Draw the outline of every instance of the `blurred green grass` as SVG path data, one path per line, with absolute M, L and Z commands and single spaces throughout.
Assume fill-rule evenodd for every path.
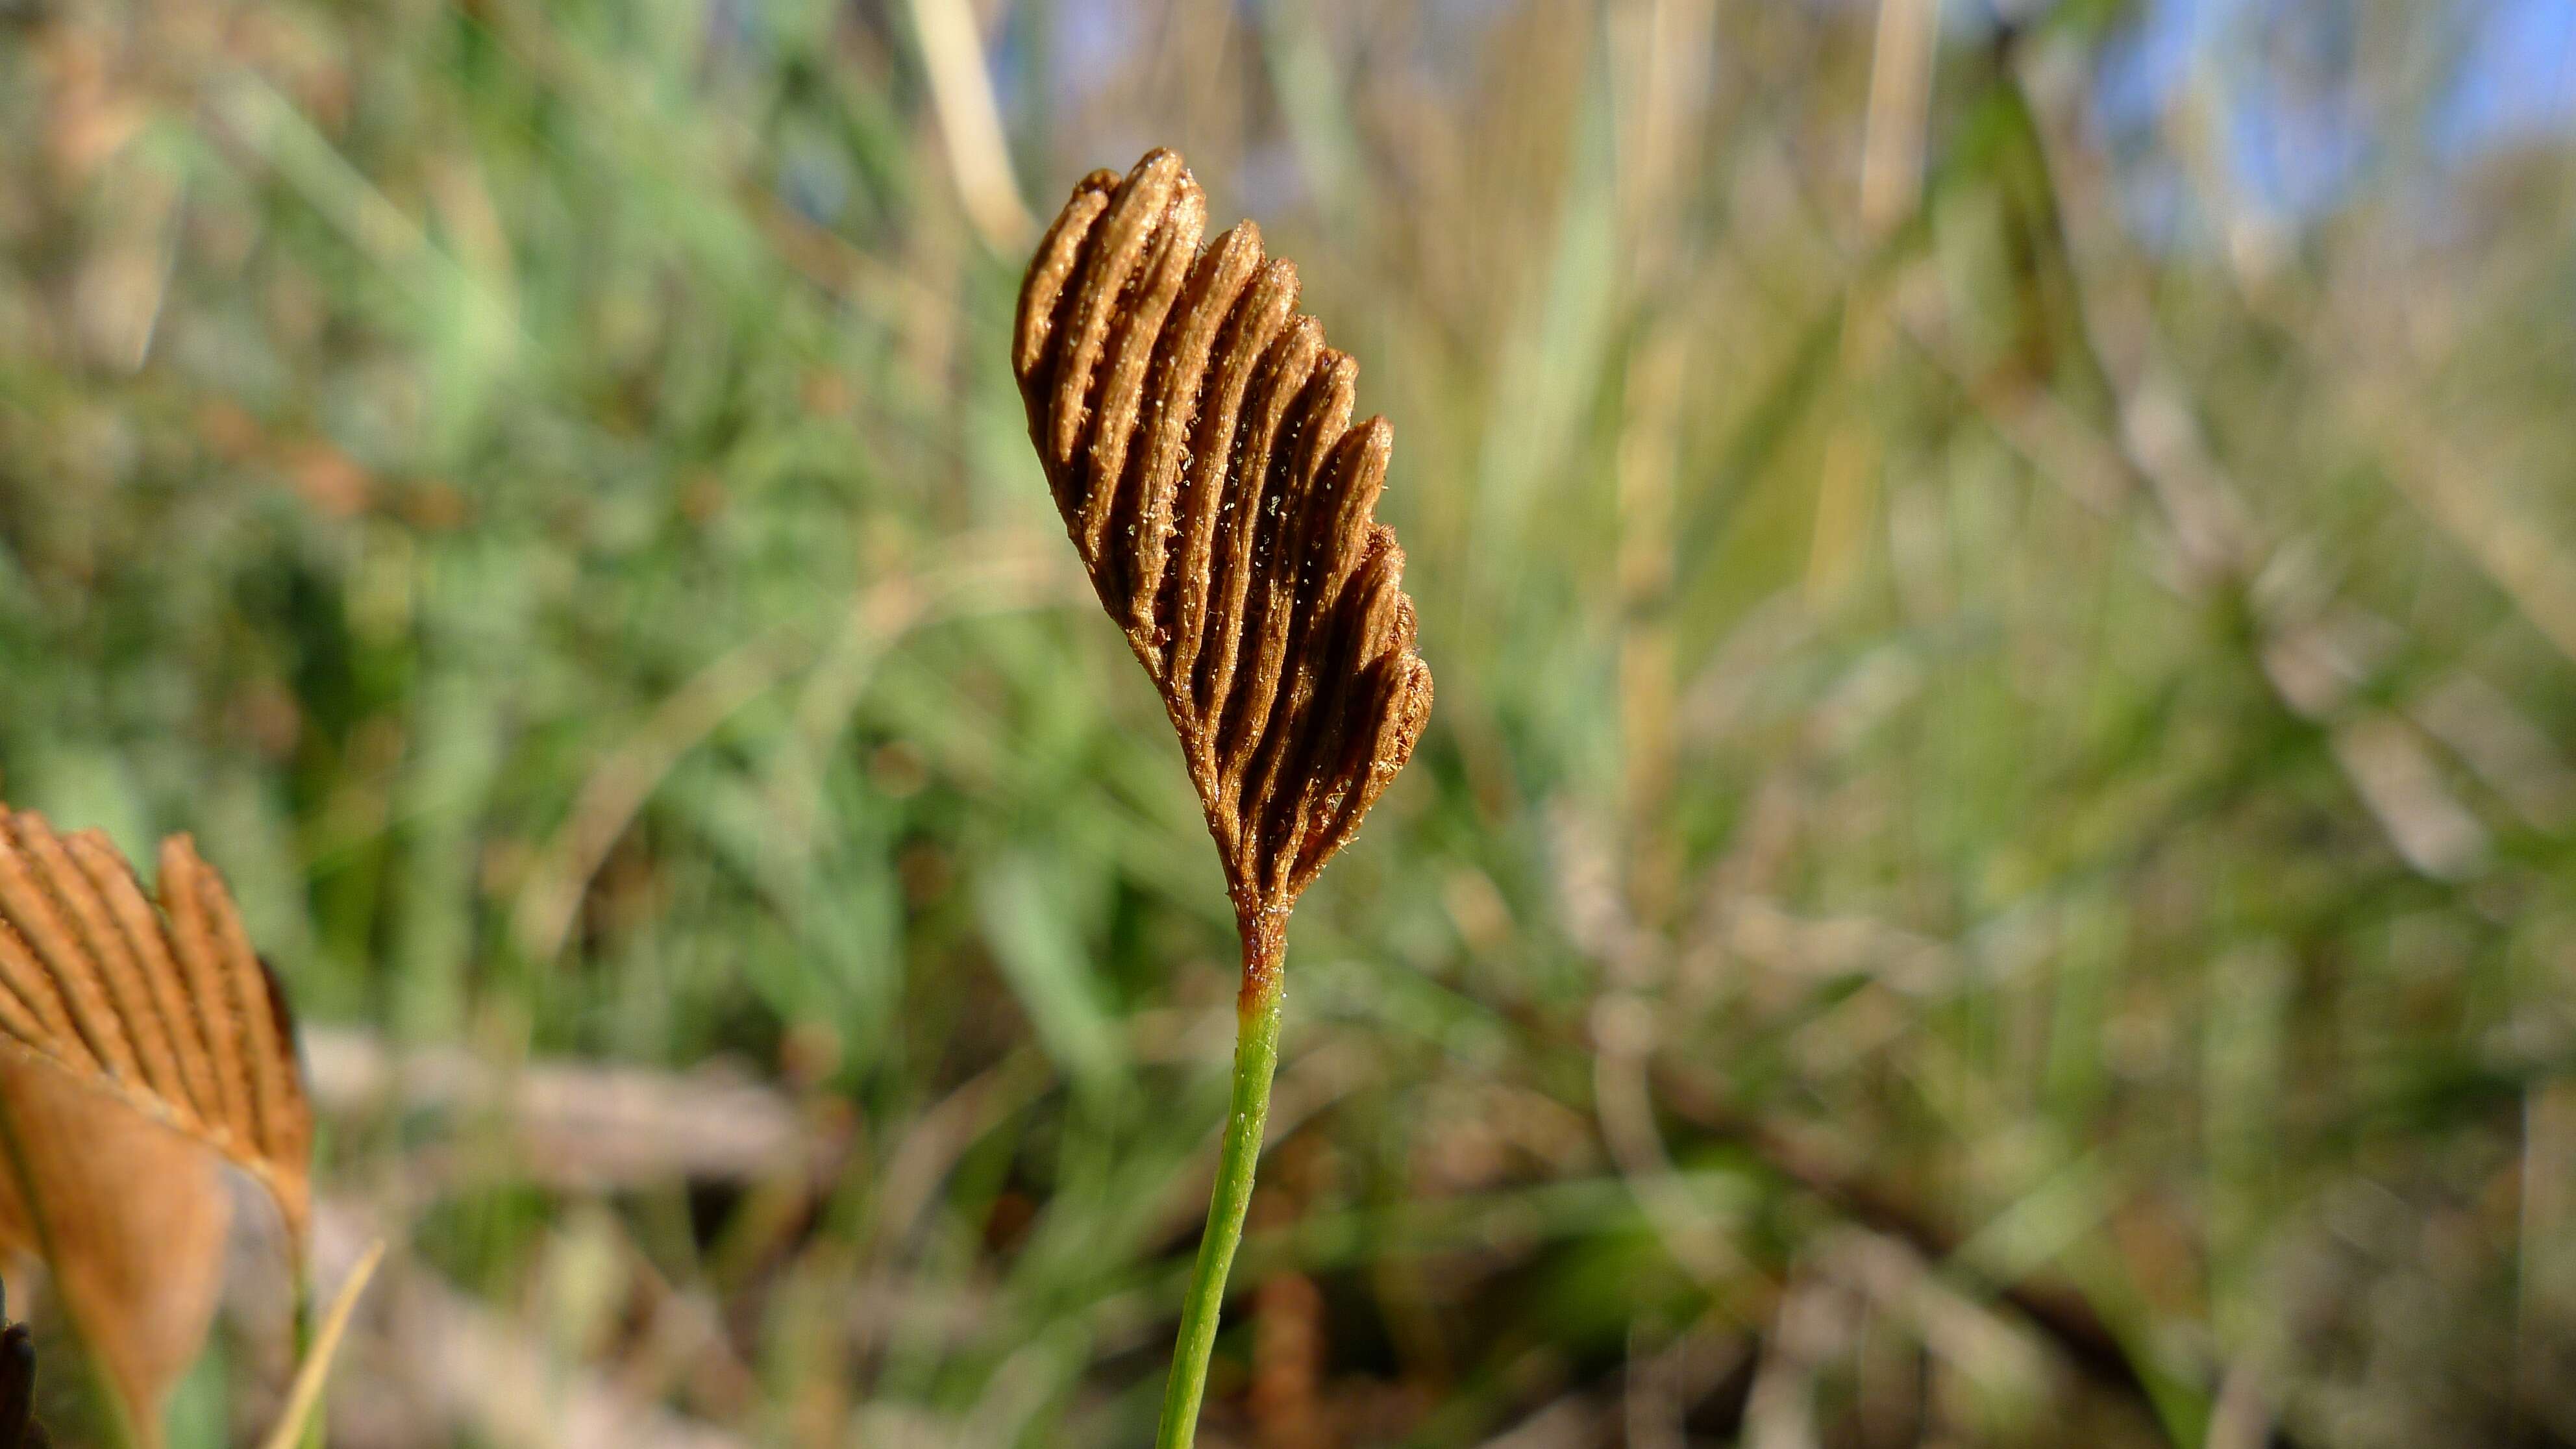
M 1221 883 L 1152 694 L 1090 602 L 1032 460 L 1002 350 L 1027 229 L 1084 170 L 1180 146 L 1224 219 L 1253 213 L 1399 433 L 1392 490 L 1441 703 L 1418 761 L 1298 917 L 1278 1123 L 1208 1420 L 1211 1444 L 2546 1444 L 2576 1442 L 2576 600 L 2568 170 L 2563 137 L 2445 167 L 2401 140 L 2331 213 L 2270 215 L 2227 183 L 2223 98 L 2186 85 L 2144 143 L 2191 199 L 2180 240 L 2125 224 L 2130 167 L 2087 103 L 2134 10 L 2066 3 L 2010 34 L 1911 4 L 981 6 L 982 57 L 925 64 L 962 2 L 260 5 L 44 0 L 0 24 L 0 793 L 139 850 L 160 831 L 195 831 L 331 1052 L 324 1180 L 338 1223 L 403 1246 L 333 1402 L 343 1443 L 1110 1445 L 1144 1440 L 1224 1099 L 1232 957 Z M 2352 84 L 2391 117 L 2419 114 L 2452 38 L 2435 6 L 2346 6 Z M 242 1437 L 278 1379 L 254 1282 L 180 1413 L 188 1443 Z M 532 1084 L 430 1109 L 342 1085 L 352 1062 L 459 1062 Z M 819 1147 L 798 1167 L 708 1166 L 765 1102 Z M 979 153 L 954 120 L 998 99 L 1008 154 Z M 633 1111 L 564 1115 L 590 1081 Z

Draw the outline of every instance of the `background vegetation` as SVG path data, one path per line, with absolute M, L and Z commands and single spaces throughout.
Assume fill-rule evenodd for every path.
M 1003 346 L 1024 248 L 1081 171 L 1180 146 L 1226 219 L 1256 215 L 1399 433 L 1392 490 L 1441 704 L 1418 761 L 1297 918 L 1280 1106 L 1210 1408 L 1208 1442 L 1244 1445 L 2559 1444 L 2576 1428 L 2576 167 L 2576 23 L 2550 2 L 1884 3 L 865 0 L 15 0 L 0 28 L 0 794 L 143 851 L 162 830 L 195 831 L 299 1002 L 324 1119 L 324 1254 L 397 1243 L 340 1371 L 334 1438 L 351 1446 L 1128 1445 L 1145 1440 L 1222 1111 L 1233 963 L 1221 881 L 1151 690 L 1091 601 L 1028 450 Z M 284 1373 L 279 1286 L 252 1244 L 175 1431 L 208 1446 L 264 1421 Z

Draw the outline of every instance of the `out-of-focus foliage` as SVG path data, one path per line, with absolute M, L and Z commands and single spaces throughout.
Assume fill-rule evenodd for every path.
M 1157 704 L 1074 568 L 1024 436 L 1004 345 L 1028 228 L 1084 170 L 1179 146 L 1226 218 L 1255 215 L 1398 430 L 1391 490 L 1441 702 L 1417 762 L 1299 913 L 1275 1135 L 1208 1418 L 1210 1444 L 1325 1445 L 2546 1444 L 2576 1436 L 2576 214 L 2564 8 L 2517 0 L 1795 4 L 968 1 L 24 0 L 0 6 L 0 795 L 123 844 L 193 830 L 314 1027 L 325 1258 L 381 1232 L 398 1250 L 334 1380 L 335 1443 L 1086 1445 L 1144 1439 L 1222 1110 L 1232 982 L 1223 893 Z M 245 1284 L 173 1427 L 199 1446 L 265 1420 L 285 1377 L 273 1285 Z

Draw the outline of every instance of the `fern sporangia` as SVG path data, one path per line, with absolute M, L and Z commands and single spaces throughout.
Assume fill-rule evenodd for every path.
M 1407 763 L 1430 713 L 1432 690 L 1394 532 L 1372 518 L 1389 463 L 1393 430 L 1382 417 L 1353 425 L 1357 364 L 1325 345 L 1320 323 L 1297 312 L 1298 276 L 1291 262 L 1265 257 L 1257 226 L 1244 220 L 1203 247 L 1206 199 L 1177 153 L 1155 149 L 1124 178 L 1103 169 L 1084 177 L 1038 247 L 1021 291 L 1011 358 L 1052 495 L 1105 607 L 1160 690 L 1227 874 L 1245 954 L 1233 1106 L 1158 1443 L 1190 1443 L 1227 1268 L 1242 1227 L 1275 1064 L 1285 923 L 1291 907 Z
M 1292 262 L 1265 259 L 1257 226 L 1245 220 L 1202 248 L 1205 197 L 1177 154 L 1157 149 L 1123 179 L 1103 169 L 1084 178 L 1038 248 L 1020 295 L 1013 358 L 1036 444 L 1062 514 L 1105 606 L 1162 692 L 1242 915 L 1283 916 L 1405 765 L 1430 713 L 1432 678 L 1415 650 L 1415 610 L 1402 590 L 1403 550 L 1372 512 L 1385 482 L 1393 430 L 1382 417 L 1352 425 L 1357 364 L 1324 344 L 1320 323 L 1296 312 L 1299 284 Z
M 282 991 L 250 944 L 231 896 L 185 835 L 170 837 L 159 849 L 157 909 L 120 853 L 95 829 L 59 836 L 41 815 L 0 808 L 0 1047 L 34 1057 L 217 1152 L 260 1182 L 276 1201 L 299 1255 L 310 1218 L 313 1115 L 296 1057 L 294 1028 Z

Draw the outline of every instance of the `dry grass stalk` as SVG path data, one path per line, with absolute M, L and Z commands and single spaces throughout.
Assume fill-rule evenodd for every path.
M 292 1449 L 306 1441 L 320 1414 L 323 1394 L 340 1345 L 364 1291 L 386 1254 L 386 1245 L 380 1240 L 373 1244 L 345 1279 L 325 1315 L 290 1389 L 285 1407 L 263 1443 L 263 1449 Z
M 542 1057 L 506 1071 L 462 1049 L 443 1047 L 398 1052 L 364 1029 L 308 1028 L 302 1035 L 313 1101 L 324 1116 L 365 1121 L 395 1114 L 414 1125 L 414 1164 L 446 1185 L 492 1166 L 418 1124 L 507 1123 L 512 1144 L 506 1170 L 544 1186 L 585 1192 L 667 1183 L 678 1179 L 748 1184 L 822 1167 L 834 1146 L 785 1095 L 719 1063 L 680 1073 Z
M 1298 311 L 1294 265 L 1265 258 L 1257 227 L 1243 221 L 1202 248 L 1206 200 L 1177 153 L 1156 149 L 1123 178 L 1104 170 L 1085 177 L 1041 242 L 1023 284 L 1013 342 L 1013 366 L 1055 500 L 1104 606 L 1160 689 L 1227 873 L 1245 954 L 1233 1094 L 1206 1231 L 1186 1297 L 1158 1447 L 1191 1444 L 1226 1279 L 1249 1201 L 1277 1058 L 1285 927 L 1290 909 L 1408 761 L 1432 708 L 1432 677 L 1416 651 L 1416 611 L 1402 589 L 1403 550 L 1372 514 L 1386 477 L 1393 431 L 1381 417 L 1352 426 L 1357 366 Z
M 1105 169 L 1085 177 L 1041 242 L 1021 292 L 1012 360 L 1055 499 L 1106 608 L 1163 694 L 1244 922 L 1282 916 L 1353 832 L 1411 754 L 1432 706 L 1432 678 L 1416 651 L 1415 610 L 1401 588 L 1404 557 L 1392 531 L 1371 516 L 1386 475 L 1393 430 L 1382 417 L 1351 425 L 1357 364 L 1324 344 L 1320 323 L 1297 314 L 1298 276 L 1291 262 L 1265 259 L 1258 228 L 1245 220 L 1201 248 L 1206 199 L 1177 153 L 1154 150 L 1123 180 Z
M 299 1263 L 310 1218 L 312 1115 L 294 1053 L 294 1031 L 281 992 L 249 945 L 231 896 L 184 836 L 163 843 L 157 908 L 116 849 L 94 830 L 60 837 L 41 816 L 0 808 L 0 1125 L 7 1149 L 0 1179 L 0 1249 L 42 1255 L 141 1443 L 154 1443 L 165 1395 L 199 1350 L 219 1285 L 231 1203 L 216 1166 L 219 1155 L 257 1179 L 277 1202 Z

